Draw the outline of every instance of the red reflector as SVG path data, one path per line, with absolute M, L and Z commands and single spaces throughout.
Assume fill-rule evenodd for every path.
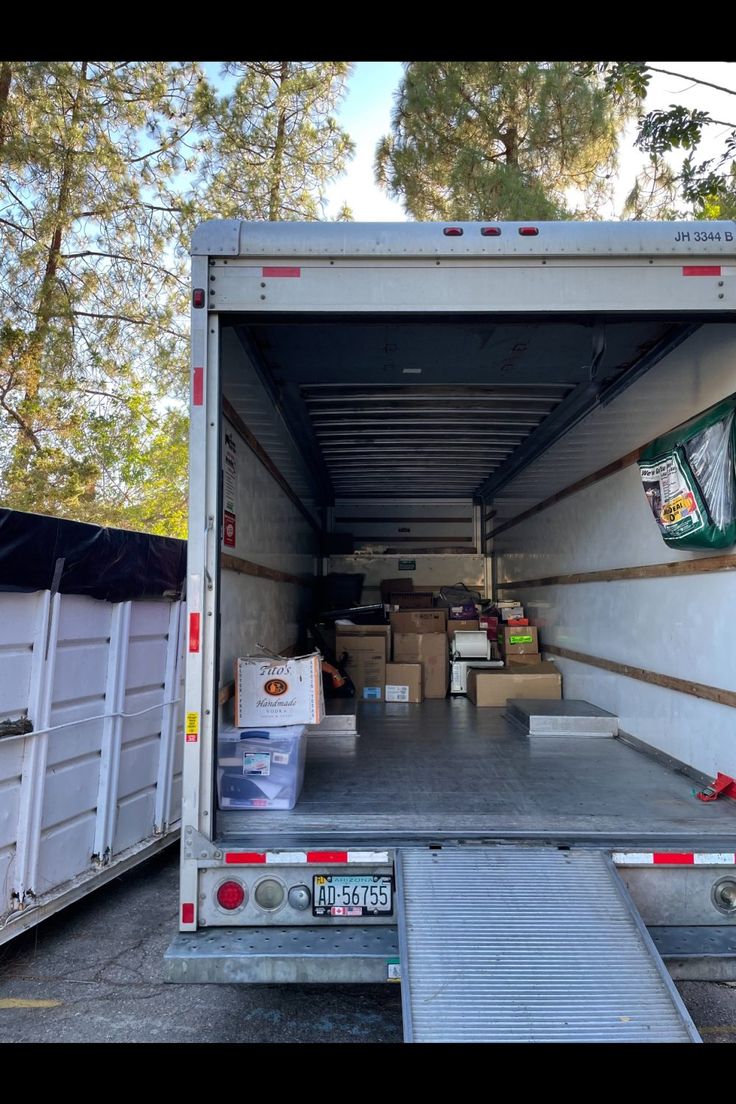
M 348 855 L 347 851 L 307 851 L 307 863 L 333 862 L 348 862 Z
M 199 406 L 203 405 L 204 395 L 204 371 L 203 367 L 195 367 L 193 370 L 192 393 L 192 403 Z
M 446 236 L 463 236 L 463 229 L 459 227 L 448 227 L 443 229 L 443 234 Z
M 218 888 L 216 893 L 217 901 L 222 908 L 229 910 L 233 910 L 238 908 L 242 905 L 245 898 L 245 891 L 241 883 L 234 881 L 228 881 L 221 884 Z
M 481 227 L 481 236 L 501 236 L 501 228 L 497 227 Z
M 181 908 L 181 915 L 182 923 L 189 924 L 194 923 L 194 903 L 182 903 Z
M 201 288 L 194 288 L 192 295 L 192 299 L 193 307 L 199 309 L 205 307 L 205 289 Z
M 197 653 L 200 649 L 200 613 L 196 612 L 191 612 L 189 622 L 189 653 Z
M 299 278 L 301 274 L 301 267 L 262 267 L 262 277 L 276 277 Z
M 266 859 L 265 853 L 225 853 L 225 862 L 229 864 L 264 863 Z
M 721 266 L 683 266 L 682 271 L 682 276 L 721 276 Z
M 536 236 L 539 232 L 538 228 L 530 226 L 524 226 L 519 228 L 518 233 L 523 236 Z
M 653 860 L 655 864 L 694 864 L 694 853 L 654 853 Z

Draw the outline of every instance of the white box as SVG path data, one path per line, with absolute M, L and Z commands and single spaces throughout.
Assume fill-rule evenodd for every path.
M 235 665 L 235 723 L 237 727 L 260 725 L 267 728 L 279 726 L 320 723 L 325 714 L 320 654 L 318 652 L 304 657 L 294 658 L 275 658 L 260 656 L 237 658 Z
M 292 809 L 296 803 L 303 783 L 307 741 L 305 726 L 287 726 L 278 728 L 220 728 L 218 743 L 218 801 L 220 809 Z

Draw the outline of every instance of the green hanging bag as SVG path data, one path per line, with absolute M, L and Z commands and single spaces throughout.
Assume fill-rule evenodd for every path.
M 639 465 L 644 491 L 665 543 L 670 547 L 686 550 L 724 548 L 736 544 L 736 397 L 725 400 L 681 426 L 651 442 L 641 453 Z

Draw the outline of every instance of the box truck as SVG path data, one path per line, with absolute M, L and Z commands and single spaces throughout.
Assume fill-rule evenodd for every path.
M 213 221 L 198 226 L 192 244 L 191 468 L 180 924 L 165 961 L 168 980 L 183 982 L 401 982 L 406 1040 L 698 1040 L 671 978 L 728 978 L 736 961 L 736 671 L 733 660 L 736 560 L 732 549 L 680 550 L 662 541 L 636 462 L 645 445 L 736 392 L 736 224 L 729 222 L 376 224 Z M 502 708 L 482 708 L 463 696 L 411 702 L 361 701 L 356 740 L 334 747 L 310 739 L 302 793 L 293 810 L 217 808 L 218 732 L 232 722 L 232 674 L 237 657 L 304 650 L 303 620 L 315 606 L 321 575 L 362 574 L 362 602 L 379 602 L 381 582 L 407 578 L 424 594 L 459 582 L 497 600 L 520 600 L 539 635 L 541 654 L 562 673 L 563 700 L 583 700 L 616 717 L 616 738 L 523 735 Z

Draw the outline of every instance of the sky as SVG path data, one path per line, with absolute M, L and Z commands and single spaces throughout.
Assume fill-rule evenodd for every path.
M 348 202 L 356 221 L 398 221 L 406 218 L 401 203 L 392 200 L 374 183 L 373 162 L 376 147 L 381 137 L 389 132 L 393 97 L 403 74 L 401 62 L 356 62 L 339 115 L 340 121 L 356 143 L 356 153 L 345 175 L 327 189 L 326 217 L 335 218 L 343 202 Z M 654 75 L 645 107 L 646 111 L 676 103 L 709 111 L 713 118 L 729 123 L 736 129 L 736 96 L 695 85 L 686 77 L 694 77 L 736 90 L 736 62 L 657 62 L 651 64 L 686 76 Z M 613 203 L 600 213 L 606 218 L 616 218 L 644 160 L 633 146 L 635 127 L 632 123 L 624 134 L 619 159 L 620 165 Z M 701 146 L 702 155 L 718 151 L 718 140 L 728 133 L 728 126 L 708 127 L 709 141 Z

